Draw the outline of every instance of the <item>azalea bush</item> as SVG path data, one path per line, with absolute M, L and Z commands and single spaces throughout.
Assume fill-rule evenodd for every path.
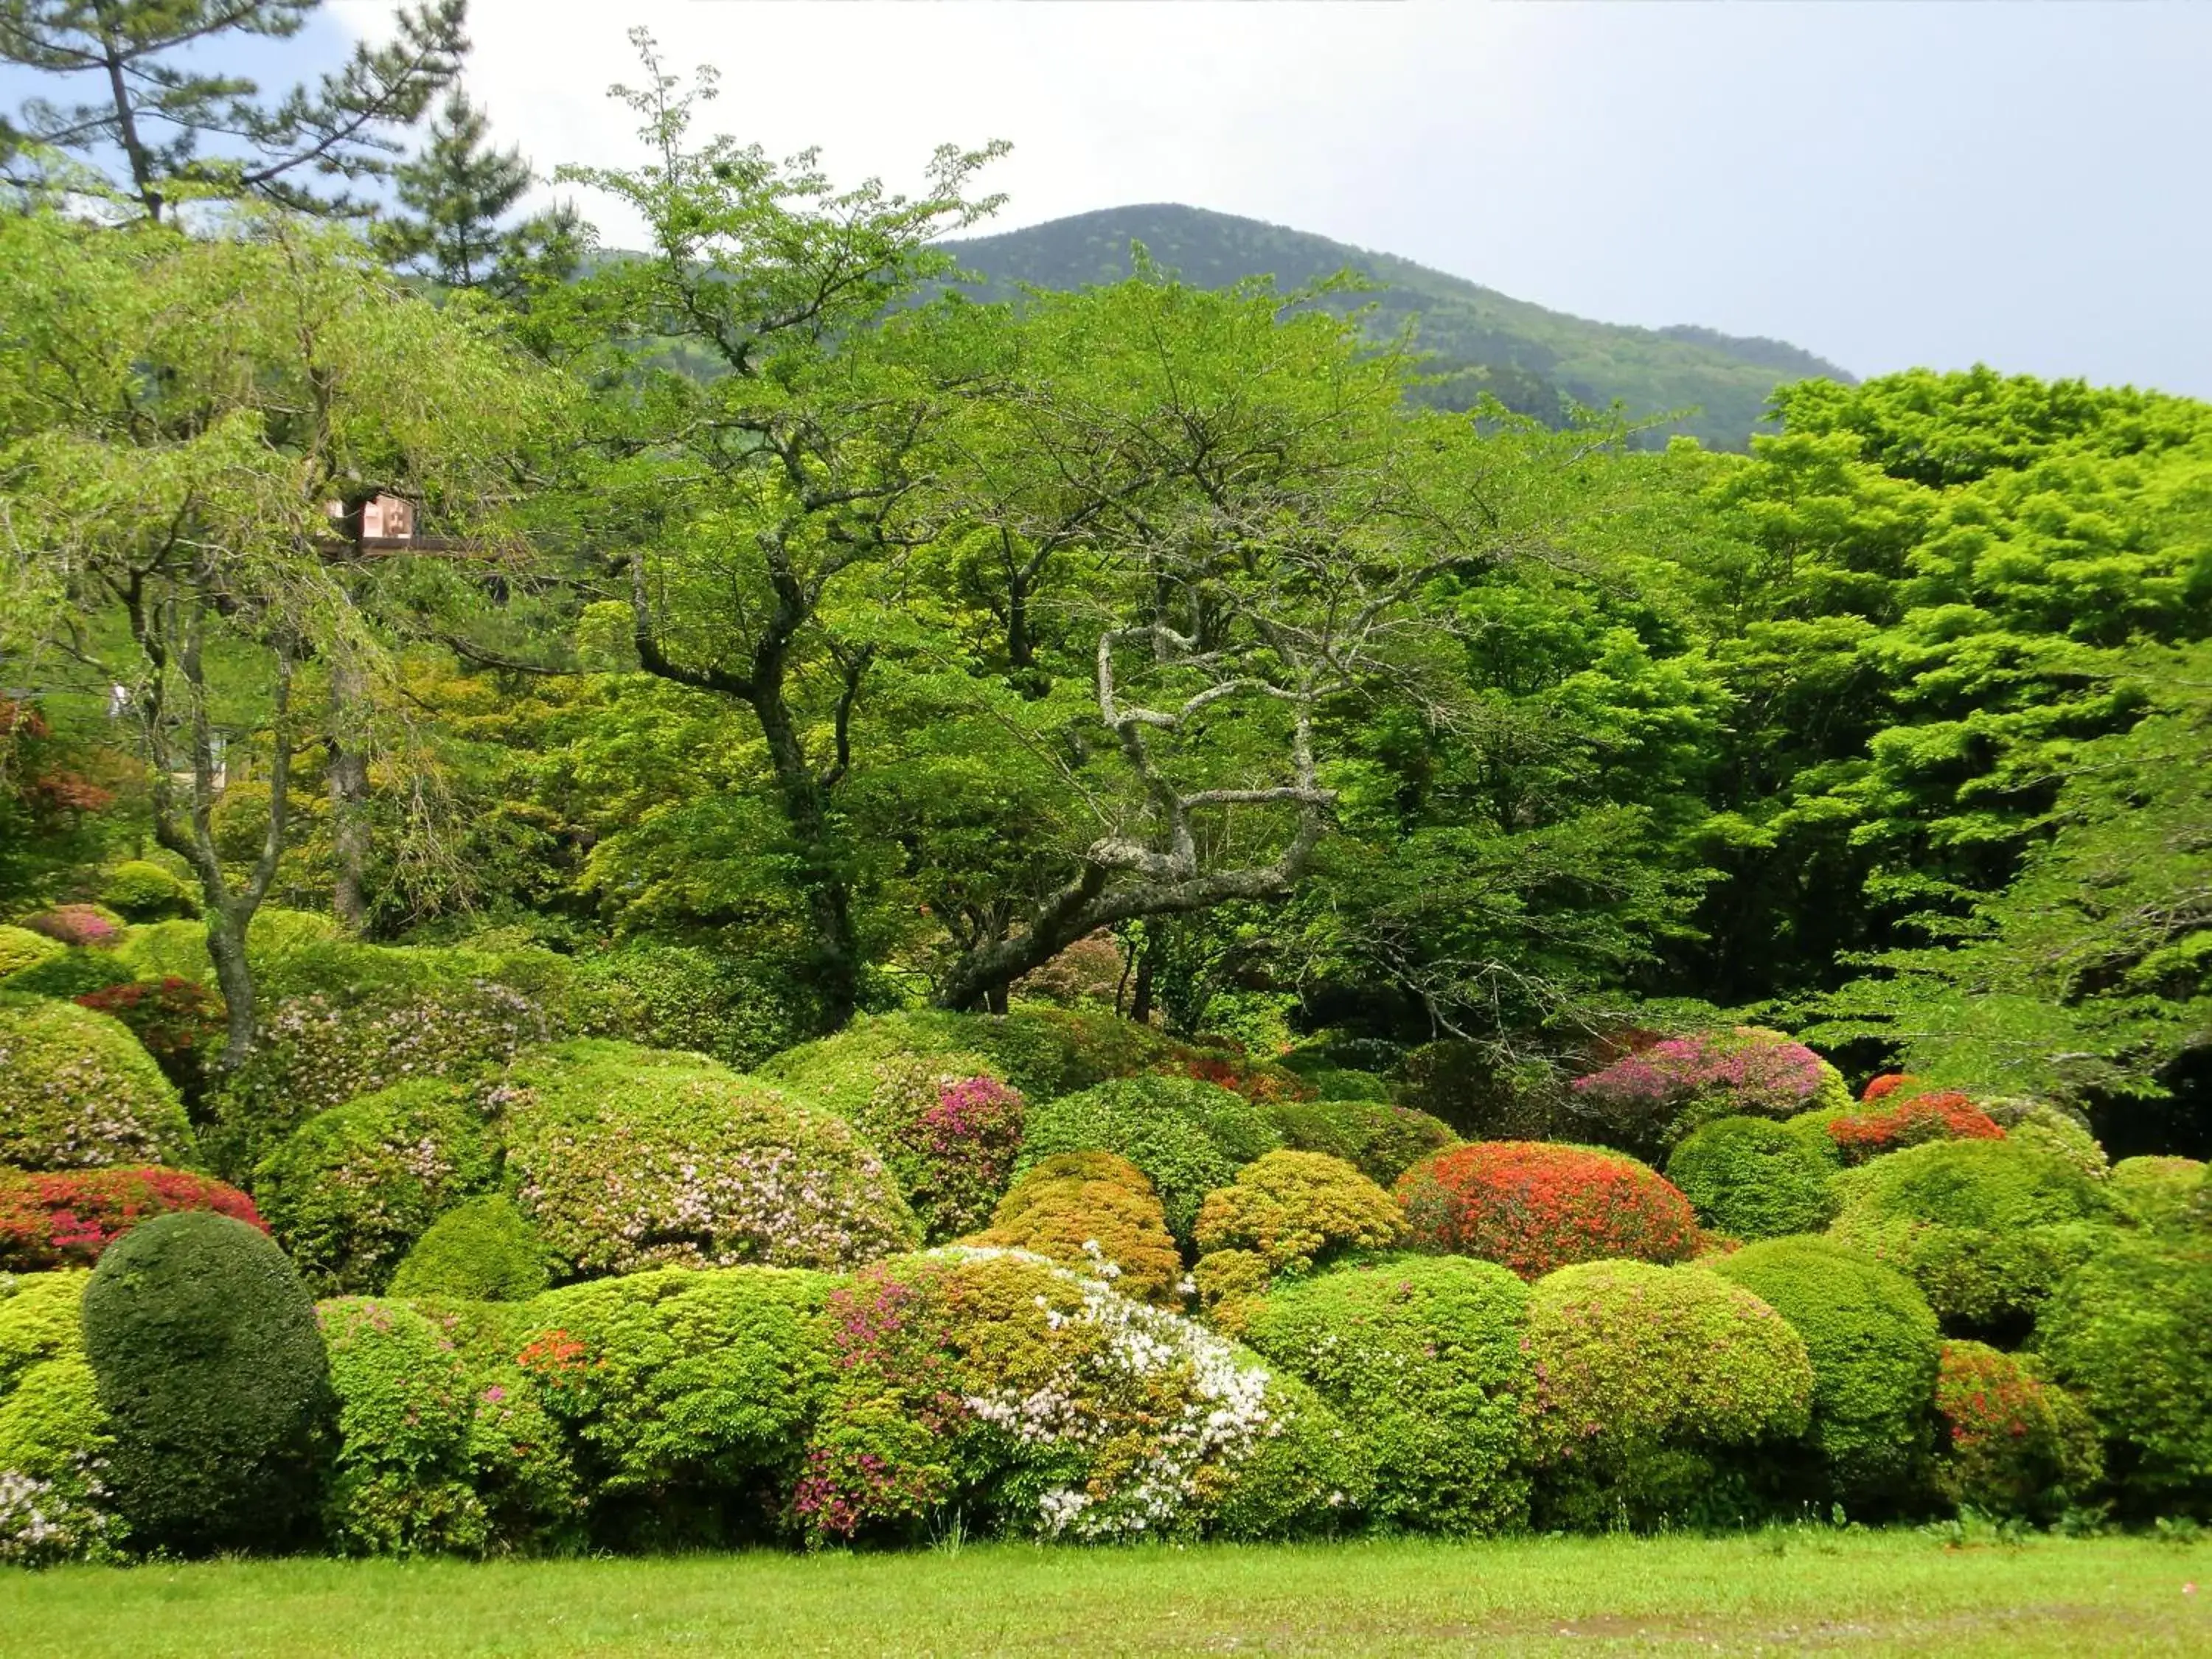
M 1387 1187 L 1421 1158 L 1456 1143 L 1458 1138 L 1448 1124 L 1424 1111 L 1370 1099 L 1325 1099 L 1313 1102 L 1289 1101 L 1277 1103 L 1271 1112 L 1285 1146 L 1297 1151 L 1325 1153 L 1353 1164 L 1371 1180 Z
M 1743 1239 L 1757 1239 L 1820 1231 L 1832 1218 L 1836 1206 L 1832 1167 L 1820 1152 L 1784 1126 L 1764 1119 L 1728 1116 L 1701 1126 L 1677 1145 L 1667 1161 L 1666 1176 L 1689 1198 L 1701 1220 L 1719 1233 Z
M 35 1170 L 148 1164 L 188 1165 L 197 1161 L 195 1140 L 177 1091 L 126 1027 L 111 1017 L 60 1000 L 0 996 L 0 1164 Z
M 1846 1164 L 1855 1165 L 1887 1152 L 1939 1140 L 2003 1139 L 2007 1132 L 1964 1094 L 1954 1091 L 1905 1094 L 1873 1111 L 1845 1113 L 1825 1118 L 1822 1127 Z
M 1416 1164 L 1401 1176 L 1395 1189 L 1417 1247 L 1499 1262 L 1525 1279 L 1535 1279 L 1572 1263 L 1617 1257 L 1662 1262 L 1686 1261 L 1698 1249 L 1698 1229 L 1692 1205 L 1681 1192 L 1646 1166 L 1620 1153 L 1538 1142 L 1483 1142 L 1447 1150 Z
M 1180 1306 L 1182 1264 L 1162 1206 L 1149 1178 L 1130 1161 L 1108 1152 L 1054 1154 L 1030 1167 L 1013 1185 L 994 1212 L 990 1227 L 967 1241 L 978 1245 L 1030 1251 L 1074 1269 L 1105 1279 L 1125 1294 L 1153 1304 Z
M 520 1304 L 540 1294 L 550 1287 L 552 1264 L 547 1245 L 510 1198 L 495 1192 L 465 1200 L 438 1216 L 408 1251 L 391 1279 L 390 1292 L 398 1297 Z
M 104 876 L 100 893 L 103 904 L 131 923 L 193 916 L 199 908 L 191 889 L 162 866 L 143 860 L 131 860 L 118 865 Z
M 925 1056 L 894 1054 L 859 1063 L 833 1076 L 817 1072 L 815 1090 L 801 1097 L 839 1114 L 883 1153 L 928 1242 L 942 1243 L 982 1225 L 1010 1181 L 1024 1133 L 1024 1102 L 1020 1093 L 988 1072 L 988 1063 L 976 1055 Z
M 2135 1225 L 2154 1232 L 2183 1234 L 2197 1226 L 2212 1228 L 2212 1177 L 2208 1177 L 2208 1164 L 2197 1159 L 2169 1156 L 2143 1156 L 2122 1160 L 2112 1167 L 2108 1193 L 2118 1212 Z
M 72 1000 L 131 983 L 133 976 L 130 969 L 112 951 L 77 946 L 58 946 L 53 953 L 18 970 L 6 980 L 5 990 L 11 994 Z
M 1303 1273 L 1348 1252 L 1389 1249 L 1403 1242 L 1408 1233 L 1404 1214 L 1392 1196 L 1345 1161 L 1318 1153 L 1278 1150 L 1241 1169 L 1233 1182 L 1206 1195 L 1194 1228 L 1202 1261 L 1219 1252 L 1249 1252 L 1268 1276 Z
M 21 926 L 65 945 L 91 947 L 113 945 L 122 939 L 125 926 L 124 918 L 105 907 L 93 904 L 75 903 L 55 906 L 21 919 Z
M 419 1314 L 398 1303 L 355 1298 L 325 1302 L 315 1310 L 328 1356 L 337 1411 L 337 1446 L 321 1518 L 324 1535 L 331 1548 L 344 1555 L 482 1554 L 492 1540 L 489 1520 L 474 1486 L 469 1450 L 476 1390 L 453 1340 Z
M 210 1067 L 221 1050 L 226 1031 L 226 1010 L 222 997 L 196 981 L 172 975 L 155 981 L 134 981 L 82 994 L 74 998 L 80 1005 L 117 1019 L 133 1033 L 190 1106 L 204 1099 L 210 1084 Z
M 221 1182 L 191 1172 L 155 1166 L 33 1174 L 0 1169 L 0 1272 L 40 1272 L 66 1267 L 90 1267 L 115 1239 L 143 1219 L 179 1211 L 210 1211 L 267 1231 L 250 1196 Z
M 1781 1034 L 1751 1026 L 1727 1031 L 1662 1037 L 1644 1042 L 1572 1085 L 1576 1105 L 1595 1127 L 1600 1138 L 1644 1157 L 1662 1156 L 1683 1136 L 1705 1122 L 1722 1116 L 1747 1115 L 1780 1120 L 1808 1109 L 1849 1104 L 1849 1097 L 1839 1073 L 1812 1050 Z
M 1979 1343 L 1955 1340 L 1943 1344 L 1934 1405 L 1941 1426 L 1940 1453 L 1934 1469 L 1936 1488 L 1948 1503 L 1987 1515 L 2048 1523 L 2091 1499 L 2103 1480 L 2104 1460 L 2097 1426 L 2073 1396 L 2040 1375 L 2033 1356 L 2008 1354 Z
M 914 1247 L 920 1232 L 882 1158 L 843 1121 L 698 1056 L 666 1054 L 586 1038 L 518 1060 L 492 1093 L 506 1149 L 505 1185 L 569 1276 L 596 1277 L 663 1266 L 727 1267 L 754 1265 L 830 1267 L 857 1264 Z
M 0 1272 L 0 1565 L 44 1565 L 66 1560 L 113 1560 L 127 1541 L 127 1530 L 117 1515 L 106 1482 L 112 1441 L 83 1346 L 80 1309 L 88 1273 L 79 1270 L 19 1275 Z

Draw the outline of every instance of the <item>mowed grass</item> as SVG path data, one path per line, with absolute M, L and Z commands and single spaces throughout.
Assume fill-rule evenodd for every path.
M 497 1564 L 287 1561 L 0 1573 L 0 1652 L 82 1659 L 128 1656 L 914 1655 L 1792 1653 L 2123 1656 L 2212 1653 L 2212 1547 L 2130 1538 L 1952 1548 L 1915 1532 L 1854 1534 L 1801 1529 L 1719 1539 L 1557 1539 L 1478 1543 L 1366 1542 L 1316 1547 L 1079 1549 L 997 1546 L 911 1555 L 738 1555 Z

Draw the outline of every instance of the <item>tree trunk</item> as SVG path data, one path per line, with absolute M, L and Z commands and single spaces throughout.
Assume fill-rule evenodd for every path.
M 765 738 L 786 825 L 800 848 L 805 900 L 813 938 L 810 977 L 819 998 L 825 1029 L 835 1030 L 848 1022 L 859 1006 L 861 952 L 851 914 L 849 887 L 838 867 L 832 841 L 825 789 L 809 761 L 791 714 L 781 694 L 780 676 L 750 700 Z
M 234 1070 L 252 1050 L 257 1035 L 258 994 L 246 956 L 246 934 L 252 907 L 227 903 L 210 907 L 208 916 L 208 945 L 227 1010 L 226 1042 L 222 1067 L 227 1072 Z

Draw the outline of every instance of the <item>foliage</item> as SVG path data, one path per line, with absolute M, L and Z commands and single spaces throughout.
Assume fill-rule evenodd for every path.
M 442 1212 L 493 1183 L 495 1164 L 475 1108 L 461 1089 L 424 1079 L 380 1091 L 309 1118 L 258 1165 L 252 1186 L 273 1233 L 312 1286 L 340 1295 L 382 1290 L 409 1249 Z
M 289 1540 L 313 1503 L 313 1472 L 329 1408 L 329 1369 L 309 1294 L 278 1248 L 258 1230 L 230 1217 L 195 1211 L 158 1217 L 135 1228 L 104 1254 L 85 1291 L 82 1316 L 86 1351 L 114 1437 L 108 1481 L 136 1544 L 187 1553 Z
M 129 971 L 109 950 L 70 946 L 23 968 L 9 977 L 3 988 L 9 994 L 73 999 L 131 982 Z
M 1952 1334 L 2015 1333 L 2066 1273 L 2095 1249 L 2111 1207 L 2099 1188 L 2063 1157 L 2009 1142 L 1976 1139 L 1933 1142 L 1882 1157 L 1838 1178 L 1841 1207 L 1831 1230 L 1833 1237 L 1894 1266 L 1913 1279 Z
M 2006 1139 L 2006 1131 L 1966 1095 L 1954 1091 L 1911 1094 L 1882 1110 L 1825 1116 L 1823 1128 L 1849 1165 L 1902 1148 L 1941 1140 Z
M 121 1164 L 190 1164 L 193 1160 L 193 1139 L 177 1092 L 127 1028 L 113 1018 L 65 1002 L 0 996 L 0 1162 L 33 1170 L 93 1168 Z
M 1982 1109 L 2015 1142 L 2063 1156 L 2094 1180 L 2103 1181 L 2112 1169 L 2110 1157 L 2081 1113 L 2039 1099 L 2002 1098 L 1980 1102 Z
M 76 947 L 104 947 L 118 944 L 124 936 L 124 918 L 104 906 L 85 903 L 59 905 L 22 918 L 21 927 L 64 945 Z
M 804 1034 L 805 1010 L 795 1006 L 791 993 L 757 968 L 696 947 L 634 942 L 619 948 L 579 959 L 570 996 L 570 1024 L 576 1034 L 609 1037 L 644 1047 L 702 1053 L 738 1070 L 748 1070 L 790 1047 Z
M 1398 1093 L 1403 1103 L 1437 1118 L 1460 1136 L 1471 1139 L 1532 1140 L 1565 1138 L 1584 1122 L 1575 1097 L 1555 1066 L 1541 1057 L 1504 1057 L 1481 1043 L 1456 1039 L 1426 1043 L 1407 1054 L 1400 1066 Z
M 2082 1504 L 2101 1483 L 2105 1464 L 2095 1425 L 2072 1396 L 2039 1375 L 2033 1356 L 2007 1354 L 1980 1343 L 1954 1341 L 1943 1344 L 1934 1403 L 1944 1432 L 1935 1475 L 1938 1490 L 1948 1503 L 1984 1514 L 2047 1522 Z
M 1804 1341 L 1814 1376 L 1809 1443 L 1821 1462 L 1817 1488 L 1807 1496 L 1838 1499 L 1856 1516 L 1909 1505 L 1923 1480 L 1930 1446 L 1929 1401 L 1937 1383 L 1940 1337 L 1935 1316 L 1911 1280 L 1858 1253 L 1817 1237 L 1792 1237 L 1759 1243 L 1710 1263 L 1712 1273 L 1747 1290 L 1779 1313 Z
M 1836 1207 L 1832 1169 L 1826 1159 L 1788 1127 L 1759 1117 L 1723 1117 L 1704 1124 L 1679 1142 L 1667 1160 L 1666 1176 L 1688 1198 L 1704 1223 L 1721 1233 L 1750 1241 L 1820 1231 L 1832 1217 Z
M 1656 1156 L 1704 1122 L 1723 1116 L 1749 1115 L 1778 1120 L 1818 1106 L 1847 1104 L 1850 1098 L 1838 1073 L 1809 1049 L 1779 1033 L 1740 1026 L 1732 1031 L 1658 1038 L 1574 1083 L 1577 1101 L 1601 1124 L 1605 1138 L 1639 1154 Z
M 76 995 L 79 1005 L 118 1019 L 137 1036 L 190 1108 L 203 1099 L 209 1086 L 209 1064 L 219 1051 L 225 1024 L 225 1010 L 219 997 L 196 981 L 169 975 L 158 981 L 137 980 Z
M 1412 1166 L 1395 1187 L 1418 1248 L 1499 1262 L 1526 1279 L 1536 1279 L 1569 1264 L 1620 1256 L 1656 1261 L 1685 1261 L 1698 1248 L 1698 1225 L 1688 1199 L 1661 1176 L 1631 1158 L 1610 1152 L 1531 1142 L 1486 1142 L 1446 1150 Z
M 2121 1215 L 2140 1227 L 2153 1232 L 2182 1232 L 2212 1223 L 2212 1178 L 2204 1162 L 2186 1158 L 2144 1156 L 2124 1159 L 2112 1167 L 2108 1190 L 2114 1206 Z
M 969 1241 L 975 1245 L 1030 1252 L 1069 1267 L 1105 1278 L 1124 1294 L 1158 1305 L 1179 1306 L 1182 1264 L 1153 1184 L 1134 1164 L 1109 1152 L 1056 1153 L 1030 1165 L 997 1205 L 988 1227 Z
M 0 981 L 65 949 L 61 943 L 31 929 L 9 925 L 0 927 Z
M 137 923 L 194 916 L 198 908 L 189 888 L 166 867 L 143 859 L 125 861 L 104 874 L 100 892 L 102 903 L 130 922 Z
M 2212 1366 L 2212 1323 L 2203 1316 L 2212 1286 L 2212 1251 L 2199 1242 L 2125 1237 L 2112 1243 L 2062 1282 L 2038 1316 L 2035 1346 L 2053 1379 L 2081 1401 L 2105 1437 L 2111 1474 L 2137 1510 L 2186 1509 L 2200 1516 L 2212 1513 L 2212 1397 L 2203 1385 Z
M 401 1298 L 512 1303 L 526 1302 L 546 1291 L 550 1279 L 546 1246 L 510 1198 L 500 1193 L 465 1200 L 443 1212 L 415 1241 L 392 1278 L 390 1294 Z
M 1193 1231 L 1201 1253 L 1243 1249 L 1258 1255 L 1269 1274 L 1300 1275 L 1349 1252 L 1385 1249 L 1405 1242 L 1407 1231 L 1405 1216 L 1389 1194 L 1341 1159 L 1315 1152 L 1280 1151 L 1267 1153 L 1239 1170 L 1233 1183 L 1206 1194 Z
M 212 988 L 216 976 L 205 924 L 180 921 L 133 926 L 116 947 L 116 954 L 139 978 L 182 977 Z M 318 913 L 266 906 L 256 911 L 246 933 L 246 952 L 260 976 L 282 975 L 284 966 L 297 954 L 339 939 L 339 930 L 333 919 Z
M 357 1298 L 320 1303 L 315 1310 L 329 1358 L 331 1387 L 336 1397 L 337 1446 L 321 1521 L 330 1545 L 343 1554 L 479 1553 L 489 1534 L 483 1506 L 470 1482 L 469 1441 L 474 1400 L 469 1376 L 452 1342 L 420 1314 L 396 1303 Z
M 1534 1515 L 1539 1526 L 1652 1525 L 1725 1520 L 1752 1507 L 1744 1480 L 1748 1460 L 1785 1445 L 1807 1431 L 1817 1382 L 1804 1341 L 1777 1312 L 1751 1292 L 1700 1267 L 1600 1261 L 1563 1268 L 1539 1280 L 1530 1292 L 1527 1344 L 1534 1382 L 1523 1403 L 1526 1455 L 1535 1472 Z
M 1313 1102 L 1287 1101 L 1276 1103 L 1272 1112 L 1286 1146 L 1294 1151 L 1322 1153 L 1345 1160 L 1376 1183 L 1390 1184 L 1423 1157 L 1452 1145 L 1457 1138 L 1447 1124 L 1425 1112 L 1376 1100 L 1330 1098 Z
M 882 1160 L 840 1120 L 697 1056 L 663 1054 L 587 1038 L 518 1060 L 495 1091 L 506 1148 L 505 1184 L 568 1275 L 592 1277 L 663 1266 L 726 1267 L 752 1264 L 836 1268 L 911 1247 L 917 1230 Z
M 1171 1233 L 1186 1247 L 1193 1239 L 1196 1218 L 1206 1194 L 1229 1182 L 1239 1167 L 1277 1148 L 1280 1139 L 1267 1112 L 1228 1090 L 1195 1079 L 1148 1076 L 1108 1082 L 1030 1109 L 1018 1168 L 1024 1170 L 1054 1153 L 1104 1151 L 1122 1155 L 1143 1171 L 1158 1194 Z
M 58 1271 L 21 1277 L 0 1272 L 0 1564 L 40 1565 L 66 1559 L 113 1559 L 126 1534 L 106 1500 L 106 1424 L 83 1352 L 78 1310 L 88 1273 Z
M 1358 1477 L 1328 1408 L 1200 1325 L 1123 1297 L 1106 1285 L 1019 1253 L 961 1248 L 866 1268 L 832 1295 L 823 1322 L 834 1380 L 793 1500 L 797 1520 L 817 1540 L 915 1534 L 933 1518 L 960 1513 L 978 1530 L 1082 1540 L 1189 1536 L 1210 1532 L 1281 1536 L 1319 1528 L 1354 1497 Z
M 1243 1310 L 1243 1334 L 1265 1358 L 1308 1382 L 1358 1436 L 1373 1465 L 1374 1484 L 1366 1510 L 1382 1526 L 1454 1534 L 1516 1531 L 1527 1522 L 1529 1483 L 1520 1467 L 1522 1405 L 1534 1382 L 1522 1341 L 1528 1291 L 1504 1267 L 1449 1257 L 1395 1256 L 1281 1282 Z
M 91 1266 L 116 1238 L 149 1217 L 185 1211 L 205 1211 L 227 1215 L 267 1231 L 252 1199 L 241 1191 L 206 1176 L 180 1170 L 149 1167 L 108 1169 L 50 1174 L 24 1174 L 0 1168 L 0 1273 L 41 1272 L 66 1267 Z

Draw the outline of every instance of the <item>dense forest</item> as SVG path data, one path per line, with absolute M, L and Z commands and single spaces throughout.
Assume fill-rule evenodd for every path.
M 283 98 L 179 58 L 208 32 L 294 33 L 306 0 L 124 7 L 125 28 L 60 0 L 0 12 L 13 62 L 108 88 L 0 135 L 0 1560 L 319 1544 L 358 1554 L 921 1539 L 954 1524 L 1068 1538 L 1729 1524 L 1772 1515 L 1994 1513 L 2072 1526 L 2212 1509 L 2202 1379 L 2212 1145 L 2212 404 L 1976 368 L 1850 380 L 1774 343 L 1598 328 L 1244 221 L 1144 209 L 1158 247 L 1084 221 L 988 239 L 994 148 L 936 150 L 915 197 L 710 133 L 714 75 L 678 76 L 636 30 L 636 165 L 561 170 L 582 205 L 525 216 L 534 174 L 453 87 L 466 46 L 460 0 L 408 9 L 398 35 Z M 589 204 L 643 223 L 645 247 L 602 246 Z M 1706 400 L 1705 442 L 1663 418 L 1686 390 Z

